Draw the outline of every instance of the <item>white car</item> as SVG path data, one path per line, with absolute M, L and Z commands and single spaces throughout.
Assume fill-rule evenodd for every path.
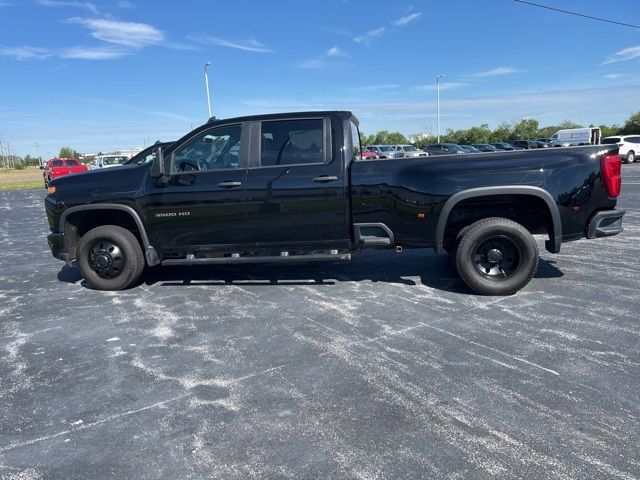
M 404 157 L 425 157 L 430 155 L 426 152 L 419 149 L 412 145 L 395 145 L 396 150 L 402 153 Z
M 638 155 L 640 155 L 640 135 L 622 135 L 618 136 L 612 136 L 602 139 L 601 144 L 617 144 L 619 147 L 619 155 L 623 162 L 628 163 L 633 163 Z
M 90 168 L 93 169 L 107 168 L 120 166 L 130 159 L 129 157 L 122 155 L 97 155 L 94 161 L 90 164 Z

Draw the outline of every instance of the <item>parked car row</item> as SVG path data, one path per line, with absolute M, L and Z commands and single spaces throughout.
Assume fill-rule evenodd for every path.
M 366 159 L 387 158 L 418 157 L 427 157 L 429 154 L 423 150 L 417 148 L 413 145 L 407 144 L 401 145 L 371 145 L 363 147 L 362 158 Z

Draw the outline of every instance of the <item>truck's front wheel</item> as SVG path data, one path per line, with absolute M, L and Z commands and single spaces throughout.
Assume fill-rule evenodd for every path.
M 537 270 L 539 255 L 537 243 L 528 230 L 518 223 L 505 218 L 493 217 L 480 220 L 471 225 L 460 239 L 456 253 L 456 267 L 460 276 L 469 287 L 482 294 L 489 295 L 508 295 L 516 292 L 527 285 Z
M 94 228 L 81 237 L 77 247 L 77 265 L 84 279 L 94 288 L 100 290 L 122 290 L 132 285 L 140 276 L 144 269 L 145 263 L 141 247 L 133 233 L 121 227 L 113 225 L 105 225 Z

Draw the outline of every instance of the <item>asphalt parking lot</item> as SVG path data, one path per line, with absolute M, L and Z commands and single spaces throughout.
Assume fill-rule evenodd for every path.
M 83 286 L 79 274 L 51 257 L 47 247 L 42 191 L 0 192 L 0 479 L 68 479 L 283 478 L 334 479 L 431 478 L 640 479 L 640 165 L 624 165 L 621 207 L 627 210 L 624 233 L 614 238 L 565 244 L 560 255 L 543 254 L 539 272 L 527 288 L 511 298 L 474 296 L 458 279 L 447 256 L 437 257 L 429 251 L 366 252 L 347 264 L 275 267 L 259 266 L 166 269 L 147 274 L 141 286 L 121 293 L 92 291 Z

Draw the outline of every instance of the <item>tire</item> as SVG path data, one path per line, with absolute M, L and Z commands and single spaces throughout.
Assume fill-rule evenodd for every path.
M 128 288 L 138 280 L 145 267 L 145 260 L 139 243 L 135 235 L 128 230 L 114 225 L 105 225 L 94 228 L 82 236 L 77 246 L 77 265 L 82 275 L 92 288 L 99 290 L 122 290 Z
M 633 151 L 629 151 L 626 156 L 625 159 L 625 163 L 629 164 L 635 162 L 635 152 Z
M 445 250 L 453 260 L 455 262 L 456 253 L 460 243 L 462 237 L 469 229 L 472 225 L 467 225 L 458 231 L 453 242 L 446 247 L 445 246 Z
M 528 284 L 538 268 L 539 254 L 537 243 L 528 230 L 518 223 L 508 219 L 499 217 L 491 217 L 476 222 L 468 227 L 460 239 L 456 254 L 456 268 L 463 281 L 473 290 L 483 295 L 507 295 L 514 294 Z

